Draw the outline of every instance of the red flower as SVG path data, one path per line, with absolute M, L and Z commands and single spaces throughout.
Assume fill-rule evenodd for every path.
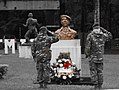
M 68 68 L 68 67 L 72 64 L 68 62 L 70 61 L 66 61 L 64 64 L 64 69 Z

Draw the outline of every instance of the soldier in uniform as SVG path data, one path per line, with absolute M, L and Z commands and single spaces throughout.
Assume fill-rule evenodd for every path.
M 31 13 L 29 13 L 28 16 L 29 17 L 26 22 L 27 23 L 22 25 L 29 28 L 28 29 L 28 30 L 25 35 L 26 42 L 29 43 L 30 41 L 30 35 L 33 34 L 34 34 L 35 38 L 36 37 L 38 33 L 37 30 L 36 26 L 40 26 L 37 21 L 37 19 L 33 19 L 33 14 Z
M 39 83 L 41 88 L 47 88 L 47 84 L 49 80 L 50 76 L 49 78 L 50 70 L 50 64 L 51 56 L 51 52 L 50 48 L 52 43 L 58 42 L 59 40 L 56 35 L 51 32 L 50 32 L 52 35 L 52 37 L 49 37 L 47 34 L 48 29 L 44 26 L 43 25 L 40 29 L 38 36 L 36 37 L 31 48 L 32 52 L 33 59 L 35 60 L 36 64 L 37 73 L 38 73 L 37 79 L 37 83 Z
M 70 40 L 75 38 L 77 32 L 69 27 L 71 19 L 72 18 L 67 15 L 61 15 L 61 23 L 62 27 L 59 29 L 55 31 L 55 32 L 60 40 Z
M 89 57 L 89 64 L 91 77 L 91 81 L 92 81 L 94 85 L 95 83 L 95 89 L 98 90 L 96 89 L 100 90 L 101 86 L 102 88 L 103 80 L 103 61 L 104 47 L 105 41 L 106 41 L 112 38 L 112 37 L 111 33 L 106 30 L 98 25 L 99 24 L 95 24 L 93 27 L 93 31 L 92 32 L 88 34 L 87 38 L 86 42 L 87 40 L 85 47 L 85 54 L 88 59 Z

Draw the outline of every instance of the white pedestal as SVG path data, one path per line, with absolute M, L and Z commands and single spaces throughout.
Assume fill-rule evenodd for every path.
M 78 69 L 81 69 L 81 51 L 80 40 L 79 39 L 77 40 L 60 40 L 59 42 L 52 44 L 51 48 L 52 52 L 52 55 L 51 64 L 54 62 L 56 62 L 56 58 L 58 58 L 58 57 L 61 51 L 62 52 L 70 52 L 70 56 L 72 60 L 76 65 Z
M 31 46 L 19 46 L 19 57 L 22 58 L 32 58 L 31 50 Z

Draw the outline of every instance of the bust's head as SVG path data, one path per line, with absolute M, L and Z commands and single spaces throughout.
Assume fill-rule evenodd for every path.
M 67 27 L 65 26 L 69 26 L 71 19 L 72 18 L 67 15 L 61 15 L 61 22 L 62 26 Z

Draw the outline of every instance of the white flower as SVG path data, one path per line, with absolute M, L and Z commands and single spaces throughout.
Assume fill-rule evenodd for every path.
M 70 75 L 68 75 L 69 78 L 73 78 L 72 77 L 71 73 Z
M 68 77 L 64 76 L 63 75 L 63 79 L 66 79 Z
M 60 79 L 61 75 L 59 73 L 57 77 L 59 77 Z
M 58 59 L 58 63 L 61 63 L 63 61 L 59 60 Z
M 63 64 L 59 64 L 60 67 L 63 67 Z
M 56 68 L 54 68 L 54 71 L 56 71 Z
M 72 64 L 72 65 L 76 65 L 73 61 Z
M 55 64 L 58 65 L 58 63 Z
M 74 74 L 71 75 L 74 76 Z
M 54 75 L 57 76 L 57 74 Z
M 63 59 L 61 60 L 66 62 L 66 59 Z
M 73 67 L 73 69 L 76 69 L 76 67 Z

